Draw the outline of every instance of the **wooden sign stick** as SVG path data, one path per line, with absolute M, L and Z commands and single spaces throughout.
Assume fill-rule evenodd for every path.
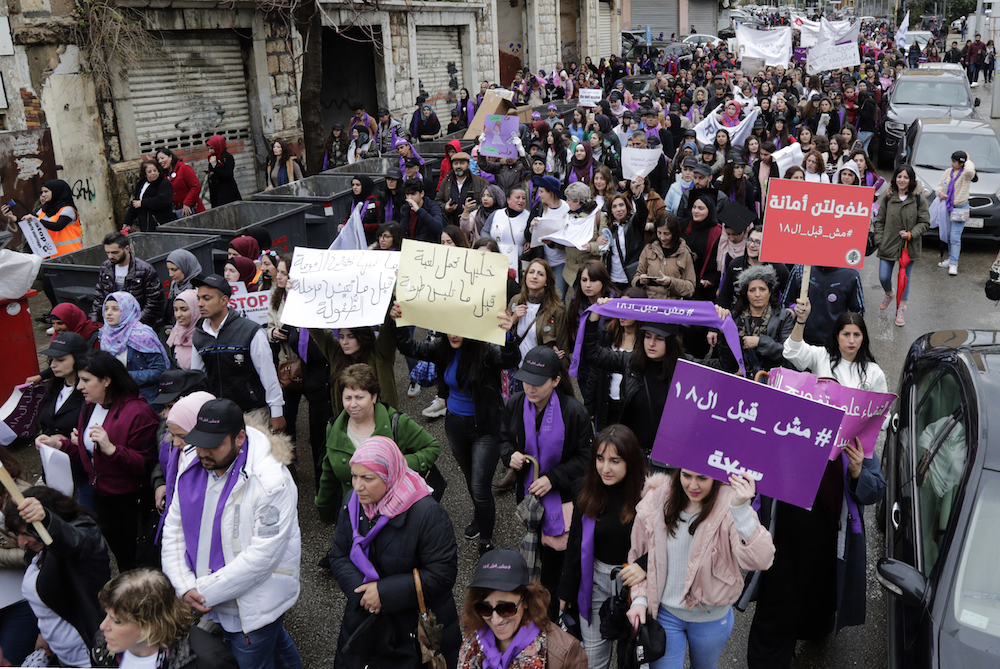
M 17 504 L 21 504 L 25 499 L 17 485 L 7 470 L 0 464 L 0 481 L 7 490 L 11 497 Z M 46 546 L 51 545 L 53 541 L 51 536 L 47 530 L 41 522 L 37 521 L 32 523 L 35 530 Z

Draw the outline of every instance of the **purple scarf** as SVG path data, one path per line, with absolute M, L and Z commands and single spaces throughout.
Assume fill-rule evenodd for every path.
M 112 326 L 106 323 L 102 326 L 100 338 L 101 349 L 117 356 L 128 348 L 144 353 L 159 353 L 169 369 L 171 363 L 169 357 L 155 332 L 148 326 L 141 322 L 141 309 L 135 297 L 125 291 L 117 291 L 108 295 L 104 301 L 116 301 L 120 310 L 120 320 L 118 325 Z
M 954 210 L 955 187 L 958 179 L 964 171 L 964 164 L 963 167 L 956 173 L 953 167 L 950 171 L 951 175 L 947 188 L 947 193 L 946 206 L 949 213 L 950 213 Z
M 166 489 L 164 510 L 158 523 L 155 541 L 156 545 L 160 545 L 163 526 L 172 500 L 177 477 L 181 452 L 174 453 L 170 438 L 166 436 L 159 446 L 158 461 L 164 474 Z
M 309 331 L 305 328 L 299 328 L 299 337 L 297 349 L 298 355 L 303 364 L 307 362 L 307 356 L 309 340 Z
M 488 627 L 483 628 L 476 632 L 477 641 L 484 655 L 482 669 L 506 669 L 514 658 L 534 641 L 541 632 L 534 622 L 530 622 L 526 625 L 521 627 L 510 643 L 506 651 L 501 654 L 496 645 L 496 640 L 494 635 Z
M 460 99 L 457 104 L 457 108 L 460 113 L 464 113 L 467 125 L 471 125 L 475 115 L 475 108 L 471 99 L 468 99 L 463 103 Z
M 523 420 L 525 431 L 525 453 L 537 459 L 539 463 L 538 476 L 543 475 L 559 464 L 561 460 L 565 436 L 565 429 L 557 392 L 553 392 L 544 411 L 540 429 L 536 431 L 536 408 L 525 396 L 523 410 Z M 559 536 L 566 531 L 562 510 L 562 501 L 560 493 L 553 489 L 540 498 L 544 512 L 542 523 L 542 531 L 549 536 Z M 524 492 L 527 496 L 530 483 L 526 477 Z
M 178 500 L 180 504 L 183 530 L 186 545 L 185 552 L 185 560 L 191 571 L 196 573 L 200 528 L 209 476 L 216 475 L 203 468 L 200 462 L 194 462 L 178 478 Z M 209 561 L 210 572 L 214 573 L 226 566 L 222 545 L 221 521 L 226 503 L 246 463 L 249 446 L 249 438 L 247 438 L 229 472 L 227 481 L 220 496 L 214 516 Z
M 582 513 L 581 518 L 582 527 L 581 544 L 581 581 L 577 599 L 578 608 L 583 618 L 590 624 L 592 620 L 592 612 L 594 557 L 594 540 L 596 524 L 596 520 Z
M 373 527 L 362 537 L 358 531 L 360 515 L 360 503 L 356 493 L 352 492 L 348 505 L 349 515 L 352 531 L 352 543 L 349 555 L 353 564 L 361 571 L 364 577 L 363 584 L 379 580 L 380 577 L 374 566 L 368 557 L 368 550 L 370 545 L 390 519 L 386 516 L 380 516 Z
M 584 313 L 593 312 L 613 318 L 623 318 L 649 322 L 668 323 L 680 325 L 696 325 L 721 329 L 730 348 L 738 363 L 741 372 L 746 373 L 741 350 L 740 339 L 732 315 L 720 322 L 713 303 L 707 301 L 636 299 L 630 300 L 614 299 L 602 305 L 591 305 Z M 587 319 L 581 316 L 579 323 L 572 363 L 569 372 L 571 376 L 578 376 Z

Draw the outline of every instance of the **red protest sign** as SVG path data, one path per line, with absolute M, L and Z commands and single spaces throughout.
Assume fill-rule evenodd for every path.
M 782 179 L 771 179 L 768 183 L 768 191 L 765 212 L 763 237 L 760 255 L 760 261 L 852 268 L 858 268 L 863 265 L 875 189 L 867 187 L 814 183 Z

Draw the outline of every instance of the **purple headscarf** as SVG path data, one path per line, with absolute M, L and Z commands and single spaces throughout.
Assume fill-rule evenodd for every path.
M 118 325 L 114 326 L 105 323 L 101 331 L 101 349 L 117 356 L 129 347 L 144 353 L 159 353 L 163 358 L 167 366 L 170 367 L 170 360 L 164 348 L 154 331 L 147 325 L 140 322 L 141 311 L 137 301 L 130 293 L 122 291 L 110 293 L 105 299 L 104 305 L 109 301 L 116 301 L 122 314 Z

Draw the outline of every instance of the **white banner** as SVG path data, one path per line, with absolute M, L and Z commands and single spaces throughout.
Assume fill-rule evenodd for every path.
M 299 327 L 328 328 L 345 328 L 381 325 L 384 320 L 390 304 L 401 252 L 376 250 L 370 251 L 335 251 L 297 247 L 294 252 L 289 280 L 294 288 L 287 293 L 282 322 Z
M 897 49 L 905 49 L 907 45 L 907 36 L 909 20 L 910 17 L 909 10 L 907 10 L 896 33 L 894 41 Z
M 803 159 L 803 153 L 800 144 L 794 142 L 787 146 L 772 154 L 772 160 L 778 167 L 778 177 L 783 178 L 786 170 L 795 165 L 801 166 Z
M 18 221 L 18 224 L 33 253 L 43 259 L 47 259 L 57 254 L 58 250 L 48 231 L 37 217 L 32 216 Z
M 800 30 L 800 47 L 807 48 L 814 47 L 818 42 L 820 23 L 801 16 L 792 16 L 791 20 L 793 28 Z
M 622 149 L 621 163 L 624 179 L 629 180 L 639 177 L 646 177 L 656 168 L 663 154 L 662 149 L 642 149 L 630 147 L 626 147 Z
M 578 92 L 578 100 L 581 107 L 594 107 L 598 105 L 603 96 L 603 91 L 599 89 L 580 88 Z
M 768 30 L 754 30 L 741 25 L 736 28 L 736 36 L 738 47 L 738 54 L 740 58 L 746 56 L 750 57 L 763 58 L 768 66 L 787 66 L 792 59 L 792 27 L 785 27 Z
M 759 108 L 753 109 L 736 127 L 726 127 L 719 123 L 716 115 L 722 111 L 721 107 L 718 107 L 710 113 L 706 114 L 705 118 L 695 126 L 698 142 L 703 145 L 712 143 L 718 130 L 725 129 L 730 137 L 730 144 L 735 147 L 742 146 L 751 132 L 755 121 L 759 113 Z
M 544 235 L 540 241 L 550 241 L 568 247 L 574 247 L 582 251 L 590 250 L 589 244 L 594 238 L 596 217 L 600 210 L 596 209 L 584 219 L 568 216 L 563 220 L 563 224 L 560 230 L 554 233 Z
M 807 61 L 807 74 L 813 74 L 845 67 L 860 65 L 860 53 L 858 45 L 860 22 L 831 22 L 821 17 L 820 37 L 816 46 L 809 50 Z

